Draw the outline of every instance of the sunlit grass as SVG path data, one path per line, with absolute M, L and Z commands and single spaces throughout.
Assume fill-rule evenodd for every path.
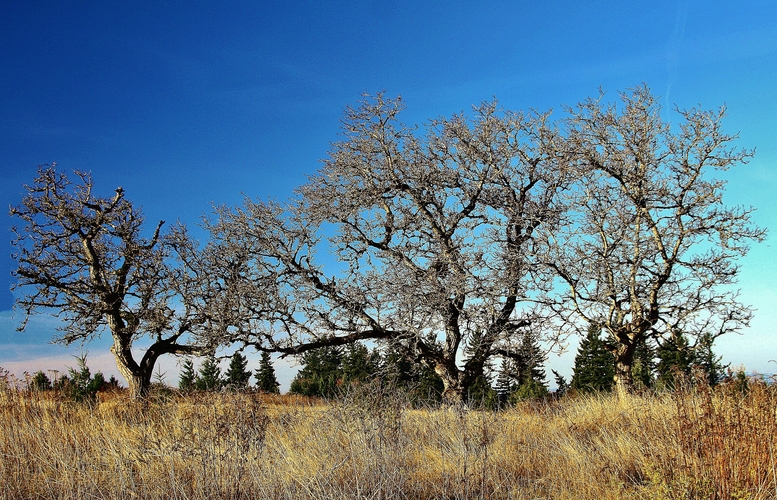
M 66 402 L 45 394 L 14 390 L 0 391 L 0 494 L 4 498 L 385 498 L 432 498 L 677 499 L 738 498 L 769 499 L 777 497 L 777 414 L 777 389 L 764 383 L 751 383 L 747 394 L 733 389 L 683 391 L 673 394 L 618 397 L 612 395 L 569 397 L 556 401 L 523 404 L 500 413 L 452 408 L 413 409 L 402 397 L 370 387 L 332 404 L 301 398 L 233 394 L 166 395 L 138 404 L 116 394 L 89 404 Z

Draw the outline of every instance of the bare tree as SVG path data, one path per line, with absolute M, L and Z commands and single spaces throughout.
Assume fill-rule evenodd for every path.
M 24 227 L 12 227 L 18 267 L 14 272 L 18 282 L 13 288 L 20 291 L 15 304 L 26 312 L 20 330 L 24 329 L 31 314 L 49 309 L 63 320 L 62 332 L 54 340 L 66 344 L 89 341 L 108 327 L 113 338 L 112 350 L 119 370 L 126 379 L 133 397 L 144 397 L 148 392 L 155 362 L 163 354 L 198 354 L 203 348 L 193 343 L 189 334 L 205 326 L 206 318 L 198 314 L 182 290 L 185 276 L 174 266 L 171 242 L 161 232 L 164 221 L 159 222 L 150 238 L 142 236 L 144 217 L 124 196 L 123 188 L 118 188 L 111 199 L 93 195 L 93 181 L 88 173 L 75 172 L 78 182 L 74 184 L 53 166 L 41 167 L 33 184 L 27 187 L 21 205 L 11 208 L 10 213 L 23 221 Z M 132 349 L 135 341 L 145 336 L 152 342 L 138 361 Z M 185 241 L 185 232 L 178 231 L 179 241 Z
M 571 110 L 567 121 L 567 155 L 575 164 L 581 179 L 565 231 L 558 231 L 548 262 L 565 284 L 567 292 L 548 301 L 570 326 L 581 318 L 609 333 L 615 341 L 610 345 L 615 357 L 615 382 L 619 391 L 631 390 L 634 352 L 649 336 L 658 339 L 670 337 L 675 331 L 694 336 L 705 334 L 716 336 L 745 327 L 753 313 L 737 300 L 738 292 L 732 289 L 738 270 L 735 259 L 746 254 L 749 242 L 762 240 L 764 231 L 750 223 L 751 208 L 724 206 L 722 199 L 725 181 L 709 177 L 712 170 L 721 171 L 740 163 L 746 163 L 753 153 L 733 147 L 734 136 L 725 134 L 720 125 L 726 111 L 677 110 L 681 120 L 673 131 L 661 118 L 661 108 L 646 86 L 621 94 L 621 106 L 602 104 L 601 99 L 588 99 Z
M 297 197 L 287 204 L 246 200 L 242 208 L 221 207 L 207 224 L 213 236 L 200 261 L 191 258 L 193 274 L 209 274 L 211 316 L 225 319 L 217 343 L 238 341 L 268 351 L 295 354 L 326 345 L 339 345 L 368 338 L 396 342 L 438 373 L 445 383 L 445 400 L 461 403 L 469 385 L 482 374 L 489 357 L 508 353 L 518 330 L 542 327 L 529 306 L 532 293 L 544 282 L 536 273 L 538 239 L 547 236 L 563 214 L 558 195 L 568 181 L 557 151 L 558 134 L 548 123 L 548 114 L 503 112 L 493 101 L 475 108 L 471 121 L 463 115 L 431 121 L 424 137 L 397 120 L 403 103 L 377 95 L 346 111 L 343 126 L 344 140 L 335 144 L 321 171 L 298 190 Z M 466 344 L 469 350 L 465 361 L 461 355 Z

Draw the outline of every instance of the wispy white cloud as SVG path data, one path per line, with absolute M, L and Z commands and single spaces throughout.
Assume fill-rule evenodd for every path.
M 666 58 L 667 62 L 667 85 L 664 97 L 667 111 L 671 109 L 672 103 L 670 99 L 671 87 L 676 81 L 679 69 L 681 56 L 680 57 L 681 49 L 685 35 L 685 30 L 688 11 L 688 0 L 682 0 L 678 5 L 675 21 L 674 29 L 668 45 Z

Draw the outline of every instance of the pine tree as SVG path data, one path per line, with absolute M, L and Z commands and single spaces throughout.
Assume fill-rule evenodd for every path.
M 468 407 L 475 408 L 494 409 L 498 404 L 498 395 L 492 386 L 488 376 L 484 374 L 477 378 L 471 385 L 468 392 L 466 400 Z
M 303 366 L 293 379 L 289 389 L 291 393 L 309 396 L 332 397 L 338 394 L 338 388 L 342 382 L 342 371 L 341 367 L 342 357 L 342 348 L 335 346 L 329 346 L 316 349 L 304 353 L 301 358 Z
M 233 354 L 227 371 L 225 374 L 224 385 L 230 389 L 240 391 L 245 390 L 248 386 L 251 375 L 251 371 L 246 369 L 248 362 L 246 357 L 239 351 L 238 351 Z
M 672 338 L 666 340 L 660 345 L 656 351 L 658 361 L 656 365 L 657 379 L 660 386 L 666 388 L 671 389 L 675 388 L 680 378 L 690 379 L 695 359 L 693 350 L 690 346 L 687 338 L 683 332 L 674 332 Z
M 444 389 L 444 385 L 443 381 L 433 368 L 424 363 L 414 363 L 412 367 L 410 388 L 416 404 L 433 403 L 441 402 Z
M 255 372 L 256 384 L 257 389 L 272 394 L 279 394 L 279 385 L 271 358 L 270 354 L 266 352 L 262 352 L 259 367 Z
M 715 355 L 712 349 L 714 341 L 714 337 L 708 333 L 706 333 L 700 336 L 694 349 L 694 360 L 695 364 L 706 378 L 710 386 L 715 386 L 722 382 L 726 375 L 727 365 L 722 364 L 722 358 Z
M 517 375 L 519 371 L 516 360 L 511 358 L 504 358 L 500 367 L 495 384 L 495 388 L 497 392 L 501 397 L 506 398 L 510 394 L 516 390 L 519 384 L 520 377 Z
M 195 383 L 196 388 L 200 390 L 216 390 L 220 389 L 222 385 L 221 372 L 217 360 L 212 356 L 208 356 L 205 360 L 200 368 L 198 376 Z
M 189 391 L 194 389 L 197 377 L 191 358 L 188 357 L 184 359 L 182 365 L 182 369 L 179 380 L 178 385 L 179 389 L 183 391 Z
M 47 375 L 43 372 L 39 370 L 40 371 L 35 372 L 30 382 L 30 388 L 35 391 L 46 391 L 52 389 L 52 385 L 51 381 Z
M 536 334 L 528 330 L 523 335 L 517 351 L 510 356 L 503 359 L 502 365 L 497 380 L 498 390 L 502 392 L 502 398 L 504 398 L 504 391 L 509 391 L 508 400 L 514 402 L 525 399 L 543 397 L 548 394 L 548 389 L 545 371 L 543 367 L 546 357 L 541 348 Z
M 414 404 L 420 405 L 441 401 L 444 385 L 442 380 L 431 367 L 414 359 L 412 348 L 396 340 L 387 345 L 382 356 L 378 372 L 383 382 L 404 392 L 410 397 Z M 435 341 L 431 337 L 425 340 L 434 347 Z
M 359 342 L 355 342 L 346 346 L 341 363 L 343 383 L 347 385 L 363 383 L 372 378 L 376 373 L 379 367 L 380 361 L 380 355 L 376 350 L 370 351 L 366 346 Z
M 655 357 L 655 351 L 648 341 L 646 340 L 638 344 L 634 354 L 634 361 L 632 367 L 632 376 L 635 388 L 639 389 L 653 387 L 654 379 L 653 373 L 655 365 L 654 359 Z
M 390 386 L 401 388 L 407 388 L 413 381 L 414 364 L 408 353 L 409 349 L 398 342 L 393 342 L 386 347 L 382 356 L 379 371 L 381 375 L 381 379 Z
M 606 344 L 601 338 L 601 328 L 593 324 L 589 326 L 586 337 L 581 340 L 574 362 L 573 376 L 570 385 L 572 389 L 582 392 L 611 391 L 614 383 L 614 357 L 608 349 Z
M 494 371 L 490 362 L 486 361 L 483 365 L 482 370 L 483 373 L 476 377 L 467 390 L 464 402 L 470 407 L 492 409 L 498 406 L 499 402 L 498 395 L 492 386 L 493 376 Z M 483 350 L 483 332 L 474 330 L 467 339 L 464 351 L 465 361 L 468 362 L 476 356 Z
M 542 386 L 547 393 L 547 387 L 546 374 L 543 366 L 546 360 L 546 356 L 542 351 L 536 334 L 531 331 L 526 331 L 523 336 L 521 344 L 520 354 L 524 365 L 520 380 L 522 385 L 532 382 L 536 385 Z
M 567 392 L 569 388 L 569 384 L 563 376 L 555 370 L 551 370 L 554 376 L 557 387 L 555 394 L 558 396 L 563 396 Z
M 78 364 L 77 368 L 68 367 L 68 376 L 62 377 L 59 381 L 57 388 L 63 392 L 74 401 L 78 401 L 91 400 L 95 399 L 97 391 L 106 383 L 102 372 L 97 372 L 93 377 L 87 363 L 87 354 L 79 356 L 75 356 Z

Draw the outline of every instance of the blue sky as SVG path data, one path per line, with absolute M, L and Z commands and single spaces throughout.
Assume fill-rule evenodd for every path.
M 109 195 L 120 184 L 131 201 L 142 207 L 149 221 L 179 219 L 192 226 L 213 202 L 235 204 L 245 195 L 283 199 L 317 169 L 331 142 L 337 140 L 341 111 L 365 92 L 404 96 L 407 107 L 403 121 L 414 123 L 467 110 L 471 105 L 495 97 L 508 109 L 553 109 L 561 116 L 563 106 L 596 94 L 600 86 L 614 99 L 617 91 L 645 82 L 666 102 L 666 117 L 672 119 L 671 108 L 728 106 L 727 131 L 740 133 L 739 146 L 758 148 L 754 161 L 728 173 L 727 203 L 756 206 L 756 223 L 777 231 L 777 68 L 777 4 L 773 1 L 534 2 L 380 1 L 344 2 L 134 2 L 40 2 L 2 2 L 0 13 L 0 201 L 4 207 L 20 202 L 23 184 L 31 182 L 38 165 L 56 161 L 62 169 L 92 171 L 99 192 Z M 777 272 L 773 234 L 741 261 L 742 299 L 758 308 L 755 321 L 743 335 L 720 339 L 716 350 L 729 362 L 762 372 L 776 372 L 777 344 Z M 56 322 L 41 316 L 22 334 L 14 330 L 19 320 L 12 311 L 10 220 L 5 209 L 0 217 L 6 236 L 0 240 L 0 365 L 17 372 L 73 365 L 80 348 L 47 345 Z M 87 346 L 94 364 L 107 373 L 116 373 L 105 338 Z M 549 360 L 561 373 L 571 373 L 571 357 Z M 176 362 L 166 359 L 162 366 L 174 383 Z M 283 364 L 281 377 L 287 380 L 291 372 Z

